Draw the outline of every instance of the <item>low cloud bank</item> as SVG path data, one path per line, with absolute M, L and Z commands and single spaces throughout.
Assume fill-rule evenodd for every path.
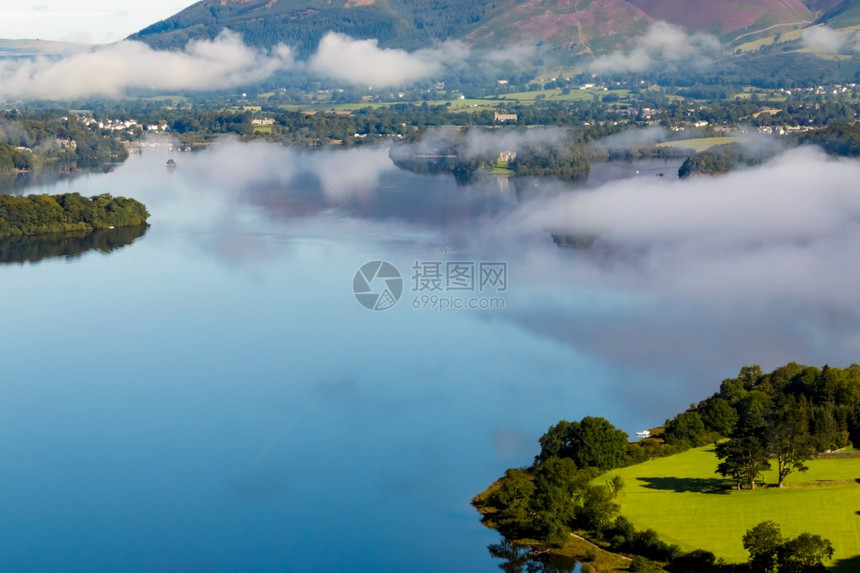
M 438 75 L 443 71 L 445 61 L 449 59 L 464 60 L 467 49 L 460 43 L 451 42 L 437 48 L 419 50 L 411 53 L 404 50 L 379 48 L 377 39 L 357 40 L 343 34 L 329 33 L 321 40 L 317 52 L 309 59 L 309 69 L 316 73 L 355 85 L 386 87 L 410 83 Z
M 201 90 L 224 89 L 261 81 L 278 71 L 292 68 L 294 64 L 292 51 L 288 46 L 280 45 L 267 52 L 253 49 L 245 45 L 239 35 L 225 30 L 213 40 L 191 41 L 183 51 L 158 51 L 141 42 L 126 41 L 99 47 L 61 59 L 45 58 L 0 61 L 0 95 L 15 98 L 75 98 L 95 95 L 117 97 L 133 90 Z
M 632 128 L 603 138 L 595 142 L 594 146 L 599 149 L 637 149 L 665 141 L 667 137 L 667 132 L 665 128 L 661 126 L 656 125 L 643 128 Z
M 495 50 L 473 50 L 460 41 L 448 41 L 435 46 L 410 52 L 405 50 L 380 48 L 376 39 L 360 40 L 343 34 L 331 32 L 323 37 L 316 52 L 308 61 L 308 68 L 316 74 L 359 86 L 388 87 L 406 85 L 417 81 L 440 77 L 443 73 L 460 68 L 465 65 L 480 67 L 505 65 L 513 69 L 529 64 L 538 54 L 535 46 L 513 46 Z
M 527 148 L 540 145 L 555 146 L 566 144 L 570 135 L 567 129 L 555 127 L 540 127 L 529 129 L 504 128 L 491 130 L 479 128 L 471 128 L 465 131 L 454 127 L 429 129 L 418 142 L 404 145 L 397 145 L 392 150 L 392 156 L 404 157 L 415 155 L 430 155 L 455 151 L 461 159 L 472 159 L 505 152 L 519 152 Z
M 485 245 L 513 244 L 523 255 L 515 269 L 518 276 L 540 276 L 547 286 L 525 294 L 500 316 L 543 337 L 559 341 L 634 378 L 651 375 L 664 385 L 619 388 L 631 405 L 666 409 L 673 399 L 678 407 L 708 395 L 720 379 L 734 374 L 743 364 L 761 364 L 766 371 L 791 361 L 819 365 L 827 363 L 846 366 L 856 361 L 860 347 L 860 312 L 856 304 L 860 278 L 860 193 L 855 183 L 860 175 L 860 161 L 834 160 L 813 147 L 789 150 L 763 165 L 719 177 L 682 180 L 643 176 L 613 182 L 587 192 L 570 192 L 531 201 L 483 230 Z M 547 249 L 549 229 L 598 237 L 591 250 Z
M 669 181 L 659 178 L 626 180 L 608 184 L 590 193 L 563 194 L 525 207 L 499 225 L 544 237 L 547 229 L 562 229 L 573 233 L 594 235 L 615 254 L 632 257 L 636 263 L 617 271 L 598 273 L 615 281 L 654 285 L 675 294 L 748 299 L 757 295 L 767 299 L 805 297 L 821 302 L 853 304 L 860 284 L 860 269 L 850 262 L 860 257 L 860 196 L 854 183 L 860 176 L 860 162 L 832 160 L 813 147 L 787 151 L 760 167 L 719 177 Z M 823 281 L 824 276 L 838 276 L 839 280 Z
M 590 71 L 597 73 L 618 73 L 641 72 L 665 62 L 689 62 L 693 65 L 700 66 L 710 61 L 720 53 L 721 48 L 719 40 L 713 35 L 701 33 L 687 34 L 681 27 L 661 21 L 653 24 L 646 34 L 636 40 L 633 49 L 627 52 L 617 52 L 596 58 L 589 67 Z
M 193 40 L 181 51 L 154 50 L 143 42 L 124 41 L 70 54 L 64 57 L 39 57 L 31 59 L 0 60 L 0 97 L 61 99 L 95 96 L 118 97 L 137 90 L 163 91 L 228 89 L 263 81 L 279 71 L 300 70 L 355 86 L 387 87 L 408 85 L 418 81 L 441 77 L 444 73 L 470 66 L 496 69 L 503 64 L 509 71 L 528 64 L 537 54 L 534 46 L 515 46 L 498 50 L 473 51 L 461 42 L 451 41 L 416 51 L 379 48 L 377 40 L 358 40 L 343 34 L 329 33 L 323 37 L 316 51 L 307 62 L 296 62 L 291 47 L 279 45 L 267 51 L 247 47 L 239 34 L 225 30 L 215 40 Z
M 826 26 L 815 26 L 804 30 L 801 36 L 801 41 L 804 47 L 816 53 L 831 54 L 835 54 L 856 52 L 860 51 L 860 40 L 857 33 L 838 31 Z

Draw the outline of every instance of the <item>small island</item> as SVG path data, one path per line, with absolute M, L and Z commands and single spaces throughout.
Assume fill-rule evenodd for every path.
M 137 227 L 146 225 L 149 214 L 144 205 L 136 200 L 119 196 L 115 197 L 107 193 L 87 198 L 77 193 L 55 195 L 0 196 L 0 237 L 46 234 L 52 233 L 87 232 L 125 227 Z
M 860 366 L 819 368 L 791 363 L 765 374 L 758 366 L 743 367 L 737 377 L 722 381 L 719 391 L 647 433 L 647 437 L 631 442 L 627 434 L 603 418 L 587 416 L 580 421 L 560 421 L 539 439 L 540 451 L 529 468 L 509 468 L 501 478 L 472 500 L 486 525 L 500 531 L 505 541 L 489 547 L 490 553 L 513 567 L 517 563 L 529 570 L 572 570 L 574 560 L 582 563 L 582 571 L 667 571 L 673 573 L 800 573 L 820 571 L 857 571 L 860 566 L 860 541 L 855 535 L 860 504 L 860 452 L 852 447 L 860 442 Z M 569 559 L 567 566 L 547 560 Z

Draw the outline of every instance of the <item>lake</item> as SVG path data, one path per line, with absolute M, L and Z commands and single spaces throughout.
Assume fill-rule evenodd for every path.
M 417 175 L 395 168 L 383 147 L 298 154 L 276 146 L 223 142 L 195 155 L 152 148 L 108 172 L 28 186 L 26 192 L 128 195 L 145 203 L 153 217 L 146 233 L 0 246 L 3 373 L 0 424 L 2 432 L 0 571 L 161 571 L 498 570 L 486 547 L 499 537 L 482 525 L 469 500 L 510 467 L 528 465 L 538 450 L 537 438 L 561 417 L 603 416 L 630 433 L 655 426 L 712 392 L 747 363 L 770 369 L 789 361 L 846 366 L 856 359 L 860 336 L 857 306 L 858 203 L 850 192 L 857 164 L 834 164 L 810 151 L 719 181 L 677 181 L 677 160 L 594 166 L 590 182 L 577 189 L 553 180 L 484 178 L 464 187 L 445 175 Z M 559 248 L 550 232 L 597 235 L 591 249 Z M 817 168 L 833 174 L 833 192 L 805 191 Z

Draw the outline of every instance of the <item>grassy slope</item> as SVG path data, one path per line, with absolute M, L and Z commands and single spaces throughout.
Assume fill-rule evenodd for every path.
M 860 458 L 815 460 L 809 463 L 810 471 L 788 477 L 787 482 L 796 486 L 782 489 L 774 488 L 752 491 L 728 491 L 722 488 L 730 483 L 714 473 L 717 462 L 712 446 L 614 471 L 607 476 L 621 475 L 626 483 L 622 499 L 622 514 L 629 518 L 638 529 L 653 528 L 665 541 L 678 544 L 685 550 L 704 548 L 730 561 L 743 562 L 747 556 L 740 541 L 744 532 L 759 522 L 769 519 L 781 524 L 784 534 L 793 536 L 805 531 L 819 534 L 831 540 L 836 551 L 834 561 L 850 559 L 852 566 L 856 566 L 860 550 L 860 485 L 854 480 L 860 476 Z M 814 482 L 822 480 L 852 480 L 828 485 L 796 485 L 803 482 Z M 775 475 L 768 475 L 767 483 L 776 483 Z
M 672 147 L 677 148 L 692 149 L 697 152 L 704 151 L 712 147 L 742 141 L 742 138 L 734 137 L 710 137 L 706 138 L 698 138 L 665 142 L 656 144 L 656 147 Z

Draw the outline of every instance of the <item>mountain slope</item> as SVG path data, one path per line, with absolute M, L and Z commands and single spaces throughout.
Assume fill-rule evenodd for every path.
M 653 19 L 627 0 L 531 0 L 524 2 L 509 1 L 499 5 L 497 10 L 491 12 L 464 37 L 468 43 L 487 46 L 511 44 L 533 44 L 538 42 L 579 51 L 590 50 L 601 52 L 621 47 L 634 37 L 645 31 Z
M 860 26 L 860 1 L 856 0 L 847 0 L 840 2 L 832 2 L 823 13 L 820 22 L 825 23 L 835 28 Z
M 770 29 L 776 26 L 789 28 L 810 24 L 814 19 L 814 13 L 800 0 L 757 0 L 753 2 L 741 0 L 722 0 L 715 2 L 708 0 L 629 0 L 655 19 L 669 21 L 693 30 L 712 33 L 728 41 L 734 40 L 739 34 Z
M 257 46 L 269 46 L 282 42 L 295 46 L 305 55 L 314 50 L 324 34 L 329 31 L 341 32 L 356 38 L 377 38 L 382 46 L 415 49 L 426 46 L 434 40 L 443 40 L 460 36 L 493 8 L 490 0 L 202 0 L 168 19 L 148 27 L 131 37 L 161 48 L 179 48 L 193 38 L 214 38 L 224 27 L 242 33 L 247 44 Z
M 469 43 L 496 47 L 526 43 L 538 43 L 578 51 L 606 52 L 628 43 L 656 20 L 664 20 L 692 30 L 717 34 L 725 43 L 806 26 L 815 21 L 840 25 L 860 24 L 860 0 L 415 0 L 202 0 L 170 18 L 147 27 L 131 37 L 159 48 L 180 48 L 193 38 L 214 38 L 224 27 L 240 32 L 249 45 L 267 47 L 282 42 L 297 47 L 302 57 L 313 52 L 324 34 L 329 31 L 341 32 L 357 38 L 377 38 L 382 47 L 415 49 L 448 39 L 462 39 Z

